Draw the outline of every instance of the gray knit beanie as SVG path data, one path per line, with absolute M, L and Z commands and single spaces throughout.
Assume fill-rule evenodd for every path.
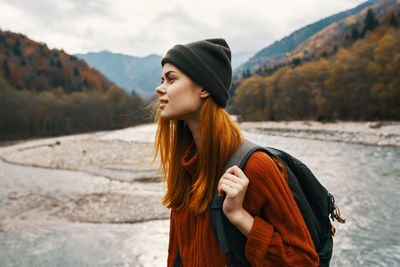
M 169 50 L 161 61 L 162 67 L 166 62 L 170 63 L 178 68 L 187 75 L 194 81 L 203 87 L 207 91 L 208 91 L 215 102 L 220 106 L 225 108 L 229 97 L 228 91 L 231 85 L 232 77 L 231 54 L 230 48 L 225 40 L 221 38 L 217 39 L 207 39 L 189 43 L 184 45 L 178 44 Z

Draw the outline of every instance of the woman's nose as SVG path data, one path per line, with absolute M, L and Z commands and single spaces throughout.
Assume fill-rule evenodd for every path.
M 161 95 L 166 93 L 166 89 L 164 88 L 162 84 L 158 86 L 155 91 L 156 91 L 157 94 Z

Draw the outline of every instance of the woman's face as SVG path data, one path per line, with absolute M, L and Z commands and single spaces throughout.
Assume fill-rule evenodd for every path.
M 199 85 L 193 81 L 185 74 L 172 64 L 166 63 L 163 67 L 161 80 L 161 84 L 156 89 L 156 91 L 159 96 L 160 107 L 161 115 L 160 113 L 161 118 L 169 120 L 183 120 L 188 121 L 193 119 L 198 120 L 200 116 L 201 107 L 204 99 L 210 95 Z

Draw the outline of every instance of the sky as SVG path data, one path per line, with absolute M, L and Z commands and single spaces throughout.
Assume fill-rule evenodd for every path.
M 178 43 L 186 43 L 202 39 L 220 37 L 225 38 L 230 46 L 233 53 L 250 52 L 256 52 L 302 27 L 326 17 L 353 8 L 366 0 L 215 0 L 81 0 L 0 0 L 0 29 L 21 33 L 36 41 L 46 43 L 49 48 L 61 49 L 70 54 L 96 52 L 107 50 L 113 52 L 142 57 L 152 54 L 164 55 L 169 48 Z

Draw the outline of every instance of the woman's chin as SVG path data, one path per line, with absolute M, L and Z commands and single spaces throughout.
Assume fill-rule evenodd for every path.
M 172 115 L 167 113 L 168 112 L 162 111 L 161 110 L 160 116 L 162 119 L 167 120 L 173 120 L 175 119 L 173 115 L 172 117 Z

